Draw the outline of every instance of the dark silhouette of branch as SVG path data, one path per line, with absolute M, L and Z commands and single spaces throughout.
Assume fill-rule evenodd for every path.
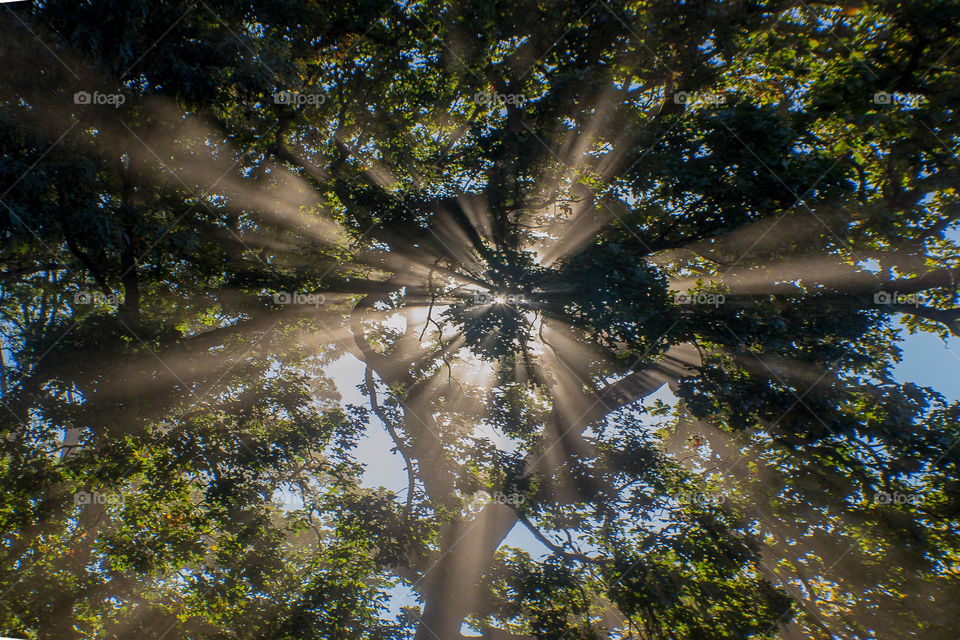
M 410 451 L 397 432 L 395 426 L 379 404 L 376 386 L 370 367 L 365 368 L 365 383 L 369 394 L 371 407 L 384 424 L 396 447 L 404 459 L 408 480 L 408 489 L 405 512 L 409 513 L 412 503 L 415 481 L 413 466 Z
M 591 557 L 581 553 L 568 551 L 563 547 L 555 543 L 548 538 L 524 515 L 518 511 L 517 513 L 519 520 L 534 536 L 539 541 L 556 554 L 561 555 L 569 559 L 585 563 L 599 565 L 603 564 L 603 559 Z
M 957 322 L 960 318 L 960 308 L 943 309 L 935 309 L 927 307 L 904 305 L 895 305 L 896 310 L 905 313 L 937 322 L 943 325 L 955 336 L 960 337 L 960 323 Z

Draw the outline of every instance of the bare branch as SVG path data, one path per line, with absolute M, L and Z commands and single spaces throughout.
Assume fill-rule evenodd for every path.
M 408 490 L 405 508 L 405 513 L 409 513 L 412 505 L 412 501 L 415 484 L 415 479 L 410 451 L 406 445 L 401 439 L 395 427 L 390 419 L 379 404 L 376 386 L 370 367 L 365 368 L 365 382 L 370 399 L 371 408 L 384 424 L 396 447 L 404 459 L 408 480 Z
M 519 520 L 534 536 L 539 541 L 552 551 L 557 554 L 570 559 L 585 563 L 599 565 L 603 564 L 603 560 L 599 558 L 594 558 L 578 552 L 570 552 L 565 549 L 566 545 L 562 546 L 558 545 L 545 536 L 527 517 L 518 511 L 517 513 Z

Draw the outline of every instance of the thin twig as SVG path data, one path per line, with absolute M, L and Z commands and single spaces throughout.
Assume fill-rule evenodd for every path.
M 405 513 L 409 513 L 412 503 L 415 481 L 411 456 L 406 446 L 401 440 L 394 425 L 378 402 L 376 387 L 370 367 L 365 366 L 365 382 L 369 394 L 371 407 L 376 415 L 381 419 L 395 444 L 405 461 L 408 478 L 408 489 Z

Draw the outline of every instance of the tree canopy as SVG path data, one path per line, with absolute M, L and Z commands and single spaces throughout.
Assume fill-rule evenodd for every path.
M 959 166 L 960 5 L 946 0 L 747 2 L 720 0 L 415 2 L 36 0 L 4 5 L 0 65 L 0 356 L 0 635 L 34 639 L 508 640 L 641 639 L 955 639 L 960 625 L 960 403 L 893 375 L 904 330 L 960 337 Z M 395 488 L 369 486 L 364 471 L 386 463 L 357 451 L 383 431 L 404 476 Z M 346 379 L 360 388 L 362 404 L 343 400 Z

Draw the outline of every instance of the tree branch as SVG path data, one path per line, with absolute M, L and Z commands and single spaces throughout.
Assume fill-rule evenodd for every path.
M 943 325 L 955 336 L 960 337 L 960 324 L 957 323 L 960 318 L 960 308 L 945 309 L 945 310 L 924 307 L 905 305 L 896 305 L 895 308 L 898 311 L 937 322 Z
M 564 557 L 581 562 L 590 564 L 599 565 L 603 565 L 603 560 L 599 558 L 594 558 L 578 552 L 572 552 L 566 551 L 564 547 L 558 545 L 545 536 L 525 515 L 517 511 L 518 519 L 534 536 L 539 541 L 555 553 Z
M 376 386 L 370 367 L 368 365 L 365 369 L 365 382 L 370 398 L 370 403 L 374 412 L 382 421 L 404 460 L 408 479 L 408 490 L 405 508 L 405 513 L 408 514 L 411 508 L 415 483 L 415 479 L 410 451 L 400 438 L 392 422 L 379 404 Z

